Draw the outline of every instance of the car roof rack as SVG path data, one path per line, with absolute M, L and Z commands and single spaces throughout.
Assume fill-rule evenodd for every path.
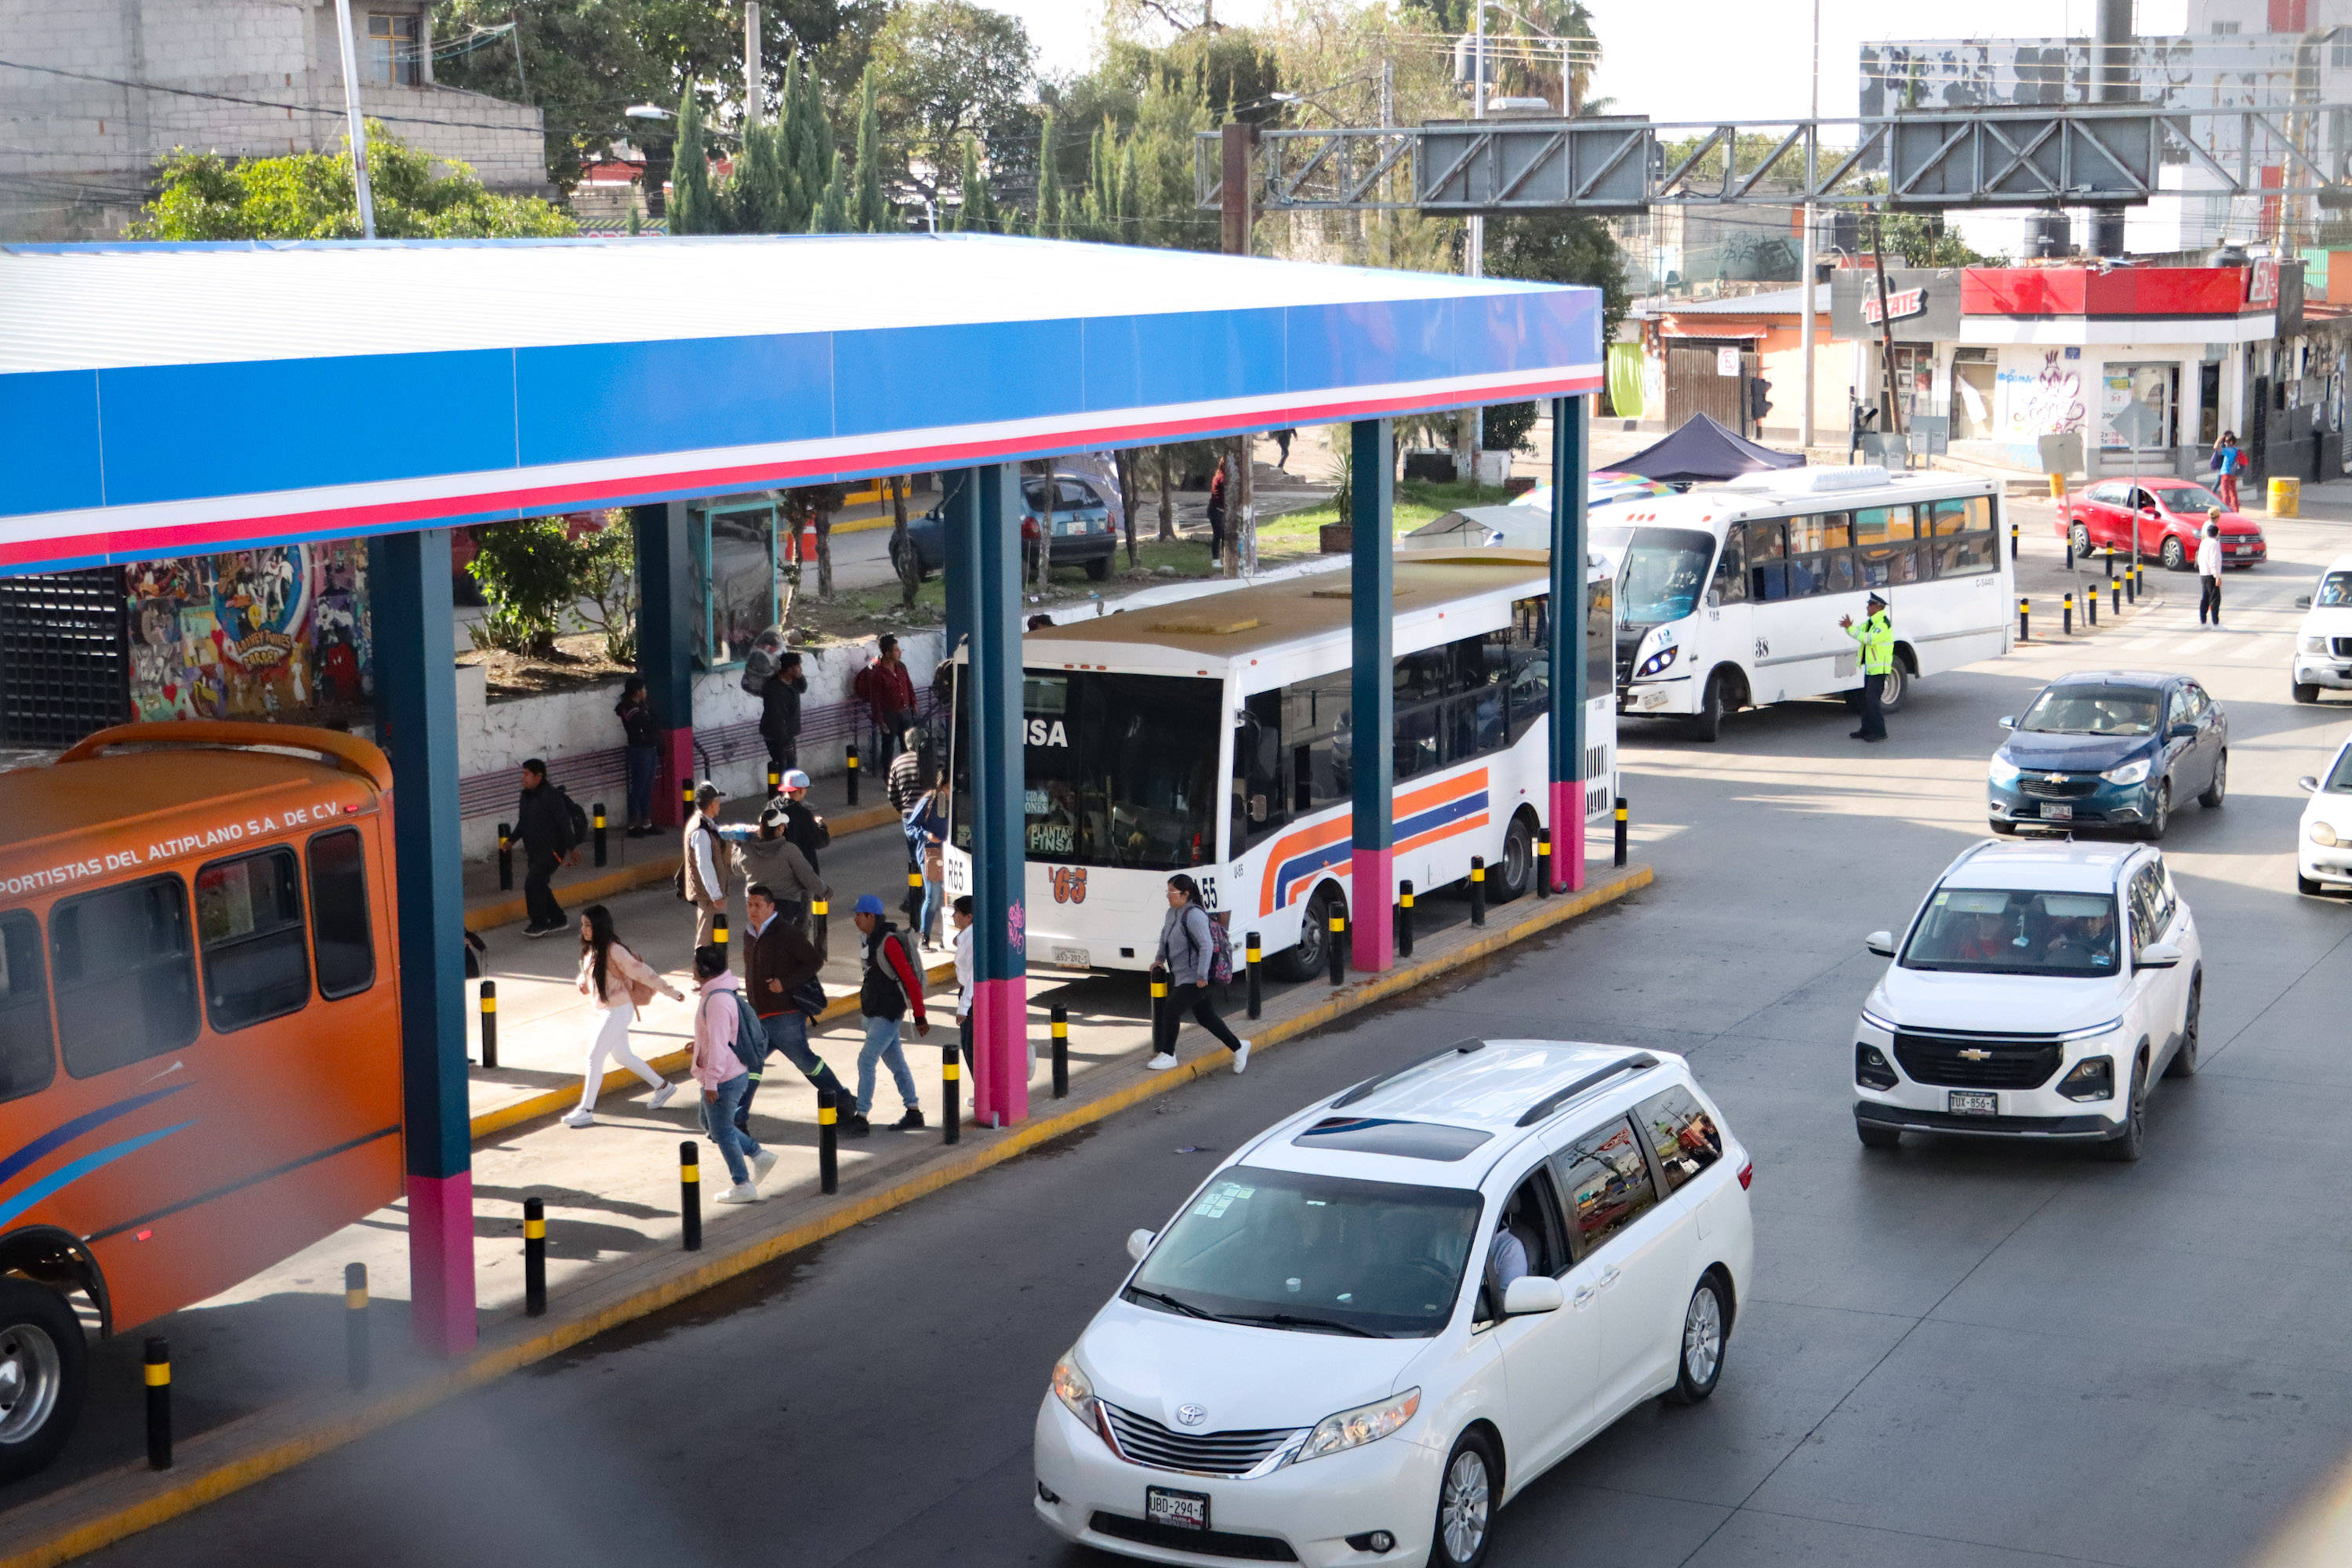
M 1548 1119 L 1568 1102 L 1595 1087 L 1622 1073 L 1644 1071 L 1658 1065 L 1657 1058 L 1646 1052 L 1639 1052 L 1589 1073 L 1545 1097 L 1519 1117 L 1515 1125 L 1524 1129 Z
M 1428 1055 L 1384 1073 L 1377 1075 L 1353 1087 L 1330 1103 L 1329 1109 L 1341 1109 L 1359 1102 L 1384 1085 L 1406 1074 L 1452 1055 L 1469 1055 L 1484 1048 L 1486 1041 L 1479 1038 L 1470 1038 L 1455 1042 Z

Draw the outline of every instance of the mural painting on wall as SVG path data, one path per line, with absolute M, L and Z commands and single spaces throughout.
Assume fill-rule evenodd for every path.
M 2004 411 L 2003 426 L 2008 437 L 2028 438 L 2081 429 L 2086 414 L 2079 369 L 2061 358 L 2061 350 L 2045 351 L 2039 370 L 2019 365 L 2003 365 L 1997 378 L 1996 399 Z
M 372 699 L 372 643 L 365 590 L 365 546 L 362 541 L 335 541 L 148 562 L 132 566 L 127 576 L 133 637 L 131 679 L 132 708 L 142 721 L 237 718 L 320 723 L 348 720 Z

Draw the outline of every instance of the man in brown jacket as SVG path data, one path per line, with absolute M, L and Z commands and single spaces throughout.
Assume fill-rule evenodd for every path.
M 681 847 L 683 868 L 681 891 L 697 913 L 695 945 L 698 947 L 713 942 L 717 918 L 727 907 L 727 889 L 724 868 L 730 858 L 722 844 L 717 818 L 724 795 L 714 783 L 705 780 L 696 794 L 696 808 L 685 826 Z
M 855 1097 L 808 1044 L 808 1016 L 793 1005 L 793 990 L 817 979 L 824 961 L 801 930 L 780 917 L 772 890 L 756 882 L 747 889 L 746 976 L 743 987 L 765 1029 L 768 1050 L 781 1052 L 820 1090 L 831 1089 L 845 1117 L 855 1110 Z M 748 1128 L 749 1106 L 759 1087 L 757 1081 L 748 1089 L 738 1110 L 739 1125 Z

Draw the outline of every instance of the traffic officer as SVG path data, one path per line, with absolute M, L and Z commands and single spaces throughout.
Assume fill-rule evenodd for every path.
M 1894 638 L 1885 599 L 1874 593 L 1867 598 L 1865 617 L 1858 626 L 1850 616 L 1841 617 L 1838 625 L 1858 642 L 1864 676 L 1860 710 L 1862 726 L 1849 737 L 1873 742 L 1887 739 L 1882 706 L 1884 686 L 1894 661 Z

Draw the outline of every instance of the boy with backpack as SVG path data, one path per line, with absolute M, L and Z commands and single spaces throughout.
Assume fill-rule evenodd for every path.
M 733 1184 L 717 1202 L 737 1205 L 761 1201 L 757 1184 L 777 1163 L 777 1156 L 762 1148 L 737 1125 L 736 1113 L 757 1081 L 756 1072 L 766 1053 L 765 1041 L 721 948 L 709 943 L 697 948 L 694 957 L 698 995 L 690 1071 L 701 1089 L 701 1119 L 704 1131 L 719 1149 Z
M 562 789 L 547 779 L 547 763 L 534 756 L 522 763 L 514 831 L 525 850 L 526 872 L 524 885 L 527 921 L 522 934 L 534 939 L 568 929 L 568 918 L 551 889 L 554 870 L 568 863 L 589 829 L 585 815 Z
M 903 1054 L 900 1022 L 911 1006 L 919 1036 L 928 1036 L 929 1026 L 923 999 L 923 971 L 918 966 L 903 932 L 887 920 L 883 901 L 874 894 L 860 895 L 854 909 L 854 922 L 863 936 L 863 973 L 859 1002 L 866 1037 L 858 1061 L 858 1093 L 854 1113 L 843 1120 L 851 1136 L 866 1136 L 877 1061 L 887 1062 L 907 1110 L 895 1127 L 901 1131 L 920 1131 L 926 1126 L 914 1078 Z

